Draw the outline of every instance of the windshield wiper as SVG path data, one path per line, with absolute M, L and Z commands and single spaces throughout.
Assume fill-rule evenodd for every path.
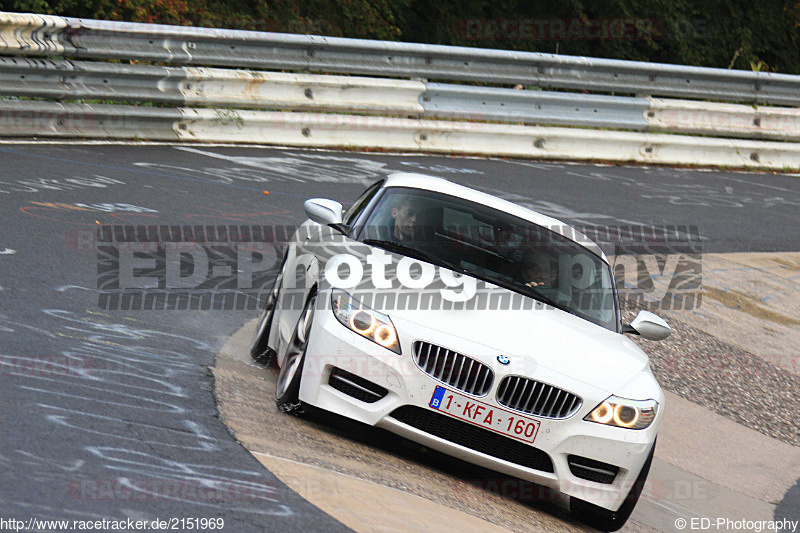
M 529 287 L 496 279 L 486 276 L 482 276 L 478 274 L 470 274 L 474 276 L 512 291 L 527 296 L 531 297 L 541 302 L 574 315 L 578 316 L 574 310 L 539 292 L 540 291 L 533 290 Z M 521 291 L 522 286 L 527 290 Z
M 402 243 L 394 241 L 378 239 L 364 239 L 361 241 L 365 244 L 375 246 L 386 250 L 418 259 L 464 274 L 472 274 L 463 268 L 414 247 L 406 245 Z
M 576 312 L 565 305 L 557 302 L 557 301 L 539 292 L 539 291 L 534 290 L 529 292 L 531 292 L 533 298 L 551 306 L 572 314 L 576 314 Z

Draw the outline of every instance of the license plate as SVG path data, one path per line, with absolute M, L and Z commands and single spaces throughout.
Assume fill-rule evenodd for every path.
M 532 443 L 537 435 L 540 423 L 539 421 L 522 416 L 507 410 L 483 403 L 441 386 L 437 386 L 429 403 L 430 407 L 446 414 L 503 435 L 526 442 Z

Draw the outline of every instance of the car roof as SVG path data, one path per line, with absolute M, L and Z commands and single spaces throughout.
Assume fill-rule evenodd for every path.
M 505 212 L 544 227 L 582 246 L 599 256 L 608 264 L 608 259 L 600 247 L 585 235 L 562 221 L 489 194 L 451 182 L 443 178 L 419 173 L 397 172 L 389 175 L 383 187 L 404 187 L 428 190 L 441 193 L 470 201 Z

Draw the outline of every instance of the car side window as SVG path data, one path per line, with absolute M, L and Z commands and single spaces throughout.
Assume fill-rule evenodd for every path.
M 383 184 L 383 179 L 370 186 L 350 207 L 346 212 L 343 218 L 343 223 L 349 226 L 351 226 L 367 206 L 371 200 L 380 189 Z

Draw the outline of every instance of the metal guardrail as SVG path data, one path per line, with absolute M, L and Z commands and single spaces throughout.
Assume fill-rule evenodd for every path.
M 790 75 L 524 52 L 312 36 L 90 20 L 49 16 L 0 13 L 0 26 L 7 29 L 0 34 L 0 52 L 29 55 L 111 59 L 130 59 L 178 64 L 297 70 L 302 71 L 486 82 L 500 84 L 522 84 L 544 88 L 585 89 L 589 91 L 730 101 L 757 104 L 800 105 L 800 77 Z
M 199 28 L 123 23 L 0 12 L 0 98 L 0 136 L 31 136 L 251 142 L 305 146 L 373 148 L 434 152 L 663 163 L 800 169 L 800 145 L 785 141 L 800 141 L 800 108 L 756 106 L 763 102 L 800 105 L 800 76 L 795 76 L 493 50 Z M 427 79 L 552 87 L 560 91 L 528 90 L 434 82 Z M 402 79 L 243 70 L 219 66 L 424 78 Z M 134 64 L 117 60 L 155 61 L 172 65 Z M 692 100 L 658 98 L 651 95 L 681 96 Z M 710 136 L 665 135 L 653 132 Z M 718 99 L 739 103 L 709 102 Z
M 650 104 L 646 98 L 612 96 L 543 91 L 518 90 L 488 87 L 478 87 L 448 84 L 426 83 L 427 90 L 420 98 L 425 117 L 481 120 L 518 123 L 564 125 L 620 129 L 647 130 L 649 126 L 645 116 Z
M 315 110 L 387 115 L 569 125 L 647 130 L 648 123 L 643 117 L 649 106 L 647 99 L 539 91 L 528 91 L 371 78 L 260 72 L 227 69 L 130 65 L 98 62 L 0 57 L 0 95 L 37 98 L 102 100 L 122 102 L 151 102 L 190 106 L 194 105 L 270 109 Z
M 541 127 L 456 121 L 298 112 L 277 112 L 250 110 L 231 111 L 216 109 L 172 108 L 0 100 L 0 124 L 5 135 L 28 136 L 110 138 L 142 138 L 163 141 L 241 142 L 290 146 L 359 149 L 380 149 L 416 152 L 580 160 L 595 160 L 665 164 L 770 168 L 783 171 L 800 171 L 800 143 L 740 140 L 575 128 Z
M 72 138 L 108 138 L 131 139 L 136 138 L 161 141 L 180 140 L 176 131 L 185 115 L 180 109 L 130 106 L 79 104 L 35 101 L 18 101 L 0 100 L 0 129 L 4 137 L 27 137 L 38 136 Z M 224 122 L 226 117 L 220 116 L 220 125 Z
M 398 115 L 420 115 L 423 109 L 418 101 L 425 88 L 422 82 L 339 76 L 325 76 L 210 68 L 174 67 L 13 57 L 0 57 L 0 95 L 37 98 L 102 100 L 122 102 L 148 102 L 190 106 L 194 105 L 251 108 L 313 110 Z
M 0 95 L 63 100 L 109 101 L 122 103 L 145 102 L 189 106 L 340 112 L 380 115 L 591 127 L 640 131 L 659 131 L 784 140 L 800 140 L 800 109 L 769 107 L 755 109 L 751 106 L 690 101 L 512 89 L 359 77 L 299 74 L 196 67 L 171 67 L 16 57 L 0 57 Z

